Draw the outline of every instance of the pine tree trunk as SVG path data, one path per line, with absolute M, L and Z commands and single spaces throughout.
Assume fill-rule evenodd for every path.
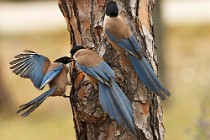
M 59 0 L 59 6 L 66 20 L 68 30 L 70 33 L 71 49 L 73 45 L 83 45 L 92 49 L 99 53 L 112 68 L 116 74 L 118 83 L 132 103 L 133 110 L 137 132 L 137 136 L 133 135 L 124 124 L 120 126 L 114 121 L 109 118 L 107 114 L 104 114 L 99 102 L 98 95 L 98 91 L 96 91 L 91 84 L 84 76 L 81 72 L 77 71 L 73 65 L 71 72 L 71 78 L 73 85 L 70 95 L 70 99 L 72 107 L 74 119 L 74 123 L 76 132 L 76 136 L 78 140 L 114 139 L 127 140 L 133 140 L 137 139 L 146 140 L 163 140 L 165 131 L 162 121 L 162 111 L 159 99 L 152 93 L 147 90 L 138 78 L 132 67 L 129 65 L 124 66 L 126 61 L 115 59 L 116 55 L 115 50 L 111 48 L 102 30 L 103 24 L 103 19 L 105 12 L 105 6 L 108 1 L 102 0 Z M 156 52 L 154 42 L 153 24 L 152 17 L 152 12 L 154 5 L 154 0 L 134 0 L 130 1 L 124 0 L 116 0 L 120 10 L 125 12 L 133 32 L 142 46 L 142 50 L 156 72 L 157 72 L 157 63 Z

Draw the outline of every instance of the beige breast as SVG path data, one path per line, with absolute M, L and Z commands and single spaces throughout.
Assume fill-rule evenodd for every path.
M 68 81 L 67 75 L 68 71 L 68 69 L 64 64 L 64 66 L 61 72 L 55 77 L 54 78 L 49 84 L 49 85 L 51 89 L 54 85 L 55 87 L 56 85 L 57 89 L 52 96 L 60 96 L 64 95 L 64 94 L 66 90 L 66 86 Z M 59 65 L 59 63 L 53 63 L 55 64 L 51 65 L 50 69 L 52 69 Z
M 107 29 L 108 29 L 109 32 L 113 35 L 114 35 L 117 40 L 125 39 L 130 37 L 132 34 L 131 29 L 130 31 L 130 27 L 126 22 L 124 18 L 120 16 L 116 17 L 111 17 L 105 16 L 103 28 L 104 28 L 104 32 L 106 28 Z

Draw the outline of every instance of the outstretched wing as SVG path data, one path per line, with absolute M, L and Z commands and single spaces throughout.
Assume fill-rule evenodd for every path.
M 106 83 L 109 82 L 112 78 L 116 78 L 115 77 L 114 71 L 110 68 L 106 62 L 102 61 L 103 62 L 100 62 L 97 66 L 87 67 L 77 62 L 76 63 L 77 67 L 83 71 L 85 73 L 95 78 L 100 81 L 100 82 L 108 84 Z
M 30 78 L 36 88 L 39 88 L 41 83 L 44 76 L 47 71 L 47 69 L 50 64 L 50 60 L 44 56 L 40 55 L 35 52 L 28 50 L 24 50 L 25 54 L 20 54 L 14 57 L 16 59 L 11 62 L 10 63 L 11 67 L 9 68 L 14 70 L 13 71 L 16 75 L 20 75 L 20 77 L 25 78 Z

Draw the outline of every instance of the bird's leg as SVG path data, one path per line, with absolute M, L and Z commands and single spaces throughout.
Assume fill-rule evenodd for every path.
M 62 96 L 65 98 L 70 98 L 70 96 L 68 96 L 65 94 Z

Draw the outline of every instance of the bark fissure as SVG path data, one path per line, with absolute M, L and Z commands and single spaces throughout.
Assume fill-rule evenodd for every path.
M 138 10 L 136 10 L 135 23 L 136 23 L 135 26 L 136 24 L 135 28 L 137 31 L 137 33 L 141 35 L 141 30 L 140 32 L 141 24 L 138 17 L 139 15 L 139 9 L 138 11 L 139 7 L 140 0 L 137 0 L 136 5 L 136 9 Z
M 76 1 L 73 0 L 73 8 L 74 14 L 76 18 L 77 26 L 77 28 L 80 34 L 81 34 L 81 26 L 80 21 L 79 12 Z M 78 44 L 77 43 L 77 45 L 78 45 Z
M 90 4 L 91 8 L 90 17 L 91 21 L 90 26 L 90 32 L 92 39 L 92 40 L 95 46 L 97 43 L 96 38 L 94 30 L 95 29 L 94 26 L 95 17 L 94 16 L 94 9 L 95 11 L 94 6 L 94 0 L 91 0 L 91 6 Z
M 70 40 L 72 45 L 70 48 L 71 50 L 72 46 L 77 45 L 76 44 L 75 35 L 73 31 L 73 27 L 71 26 L 70 26 Z
M 156 126 L 160 126 L 156 123 L 158 123 L 157 116 L 157 108 L 158 110 L 157 98 L 152 94 L 150 95 L 154 97 L 150 98 L 152 99 L 150 103 L 151 104 L 150 107 L 150 116 L 152 117 L 149 117 L 149 120 L 153 136 L 153 140 L 159 140 L 160 136 L 159 138 L 160 134 L 159 136 L 159 128 Z
M 133 16 L 132 15 L 130 3 L 130 1 L 126 0 L 120 0 L 123 2 L 125 10 L 126 10 L 126 12 L 130 19 L 132 19 Z

